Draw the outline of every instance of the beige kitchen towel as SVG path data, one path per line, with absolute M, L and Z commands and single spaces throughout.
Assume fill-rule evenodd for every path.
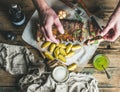
M 15 75 L 19 74 L 23 74 L 27 73 L 29 64 L 34 61 L 34 57 L 32 53 L 26 48 L 22 46 L 12 45 L 1 43 L 0 44 L 0 66 L 10 73 L 10 74 Z
M 26 75 L 20 79 L 19 84 L 21 88 L 24 92 L 99 92 L 98 86 L 98 82 L 97 81 L 92 75 L 86 74 L 77 73 L 71 72 L 69 75 L 69 77 L 67 81 L 63 83 L 56 83 L 49 73 L 47 74 L 46 75 L 45 67 L 41 67 L 43 66 L 39 67 L 38 69 L 33 70 L 33 73 L 30 73 Z
M 44 85 L 40 86 L 39 84 L 35 83 L 31 84 L 27 89 L 27 92 L 99 92 L 98 88 L 97 84 L 98 86 L 98 83 L 96 79 L 91 75 L 82 74 L 78 73 L 79 74 L 74 73 L 70 73 L 70 75 L 68 81 L 64 83 L 57 83 L 53 80 L 51 76 L 48 77 L 47 81 Z

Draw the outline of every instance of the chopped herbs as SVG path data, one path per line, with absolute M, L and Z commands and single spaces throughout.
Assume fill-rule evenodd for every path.
M 76 31 L 78 32 L 76 33 L 79 33 L 83 30 L 80 29 Z
M 76 38 L 80 36 L 80 32 L 82 32 L 82 30 L 80 29 L 78 30 L 77 30 L 73 32 L 73 36 Z
M 75 16 L 78 21 L 82 22 L 82 18 L 80 17 L 78 13 L 75 13 Z
M 94 31 L 92 32 L 91 33 L 92 36 L 96 36 L 95 32 Z
M 96 40 L 95 39 L 94 44 L 98 44 L 98 40 Z

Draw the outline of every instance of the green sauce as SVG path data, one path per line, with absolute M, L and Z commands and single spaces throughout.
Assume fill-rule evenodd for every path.
M 98 69 L 98 70 L 103 70 L 103 67 L 106 68 L 109 66 L 109 61 L 108 58 L 104 55 L 103 54 L 99 54 L 99 55 L 95 56 L 94 60 L 93 60 L 93 64 L 96 69 Z M 104 66 L 102 67 L 102 66 Z

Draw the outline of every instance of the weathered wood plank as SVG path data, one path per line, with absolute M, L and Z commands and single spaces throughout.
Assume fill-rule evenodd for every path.
M 99 88 L 100 92 L 120 92 L 120 88 Z
M 98 81 L 100 89 L 101 88 L 111 88 L 112 86 L 112 88 L 116 87 L 120 87 L 120 81 L 118 80 L 120 77 L 120 71 L 119 73 L 120 68 L 108 68 L 106 69 L 110 75 L 111 77 L 111 79 L 108 79 L 104 71 L 95 70 L 97 69 L 90 67 L 92 68 L 87 68 L 89 67 L 85 68 L 80 72 L 85 73 L 92 74 Z
M 19 32 L 21 33 L 17 35 L 17 39 L 13 42 L 9 41 L 9 42 L 5 40 L 0 36 L 0 42 L 2 42 L 14 44 L 22 43 L 22 45 L 26 47 L 35 55 L 35 59 L 37 59 L 39 56 L 39 52 L 35 49 L 30 46 L 24 42 L 23 41 L 21 38 L 22 33 L 24 29 L 24 28 L 35 9 L 32 3 L 32 0 L 7 0 L 9 1 L 4 0 L 0 0 L 0 29 L 7 30 L 15 32 Z M 105 71 L 99 71 L 94 68 L 92 64 L 92 59 L 91 61 L 83 70 L 82 72 L 89 73 L 90 73 L 98 80 L 99 84 L 100 92 L 119 92 L 120 90 L 120 80 L 119 82 L 120 75 L 120 71 L 119 73 L 120 67 L 120 57 L 119 59 L 120 51 L 120 38 L 113 43 L 102 43 L 99 47 L 96 52 L 96 54 L 100 54 L 101 53 L 107 55 L 110 60 L 110 65 L 108 69 L 107 67 L 107 70 L 110 74 L 111 75 L 111 79 L 109 81 L 107 78 L 104 72 Z M 103 20 L 104 19 L 106 22 L 109 18 L 109 17 L 112 13 L 118 1 L 119 0 L 94 0 L 88 1 L 90 0 L 84 0 L 87 5 L 88 9 L 96 15 L 100 15 L 102 17 L 104 16 Z M 27 18 L 25 25 L 21 27 L 16 27 L 12 25 L 8 16 L 8 7 L 4 7 L 4 6 L 8 6 L 13 3 L 16 3 L 20 4 L 24 13 L 26 14 Z M 11 75 L 7 72 L 3 71 L 5 70 L 0 69 L 0 86 L 4 86 L 2 87 L 0 87 L 0 92 L 20 92 L 18 88 L 17 87 L 19 78 L 20 78 L 19 76 L 15 76 Z M 98 12 L 95 10 L 93 11 L 92 9 L 96 7 L 99 9 L 97 10 L 102 9 L 102 10 Z M 110 44 L 110 49 L 107 49 L 107 48 Z M 11 87 L 4 87 L 6 86 L 13 86 Z M 95 4 L 96 2 L 96 6 Z
M 102 18 L 103 20 L 108 21 L 109 18 L 117 5 L 119 0 L 94 0 L 88 1 L 90 0 L 84 0 L 84 1 L 90 12 L 97 16 Z
M 19 83 L 17 83 L 19 78 L 17 77 L 19 76 L 14 76 L 10 74 L 9 73 L 4 71 L 5 70 L 0 69 L 0 86 L 15 86 Z
M 116 41 L 112 42 L 107 42 L 105 41 L 100 43 L 99 48 L 107 48 L 107 46 L 111 46 L 109 47 L 111 48 L 115 49 L 113 48 L 119 49 L 120 47 L 120 37 L 118 37 L 118 39 Z
M 22 92 L 19 87 L 0 87 L 0 92 Z

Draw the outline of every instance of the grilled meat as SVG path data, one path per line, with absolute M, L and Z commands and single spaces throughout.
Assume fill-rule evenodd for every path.
M 62 24 L 64 29 L 65 29 L 65 33 L 64 34 L 60 34 L 56 27 L 54 25 L 52 30 L 53 32 L 53 33 L 56 37 L 58 39 L 61 41 L 75 41 L 76 40 L 81 42 L 82 41 L 83 41 L 86 36 L 91 36 L 91 34 L 93 38 L 93 32 L 95 37 L 97 30 L 96 32 L 96 27 L 95 29 L 93 25 L 92 27 L 92 24 L 87 24 L 90 26 L 89 30 L 87 30 L 83 28 L 84 24 L 84 23 L 81 22 L 76 20 L 71 20 L 63 19 L 61 20 L 60 20 Z M 42 33 L 39 29 L 39 27 L 36 34 L 37 35 L 37 39 L 38 43 L 39 41 L 44 39 L 44 35 Z

